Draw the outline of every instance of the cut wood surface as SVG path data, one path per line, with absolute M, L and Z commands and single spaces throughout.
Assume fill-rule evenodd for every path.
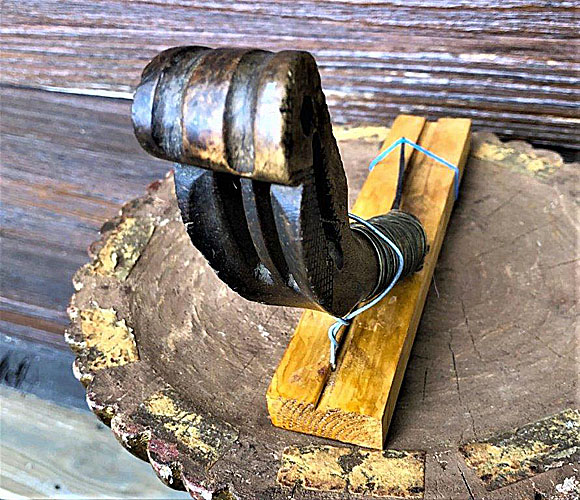
M 153 463 L 162 478 L 197 495 L 210 490 L 235 492 L 242 498 L 346 498 L 353 496 L 341 486 L 350 480 L 366 499 L 391 482 L 365 483 L 363 472 L 401 457 L 417 457 L 424 451 L 424 498 L 451 499 L 479 498 L 528 500 L 538 492 L 550 496 L 576 473 L 569 467 L 550 465 L 551 470 L 489 492 L 477 473 L 465 461 L 458 445 L 480 441 L 578 405 L 574 327 L 577 313 L 573 272 L 577 265 L 576 226 L 578 164 L 563 164 L 560 155 L 518 142 L 501 143 L 494 135 L 475 133 L 471 156 L 435 274 L 409 362 L 386 443 L 387 457 L 368 456 L 351 447 L 275 428 L 269 421 L 265 400 L 267 386 L 302 312 L 251 304 L 226 289 L 191 246 L 179 223 L 170 180 L 153 183 L 151 194 L 127 204 L 118 219 L 119 204 L 142 194 L 143 186 L 162 177 L 170 165 L 142 154 L 131 129 L 129 102 L 17 89 L 3 89 L 2 172 L 2 334 L 31 343 L 41 343 L 58 354 L 64 346 L 62 333 L 73 271 L 88 260 L 83 251 L 97 237 L 101 221 L 112 219 L 102 228 L 105 240 L 125 218 L 153 217 L 154 233 L 125 281 L 97 274 L 77 294 L 76 307 L 104 309 L 102 313 L 83 314 L 86 332 L 99 319 L 104 330 L 135 337 L 140 361 L 96 370 L 87 392 L 92 408 L 110 423 L 124 445 Z M 385 137 L 383 128 L 336 131 L 336 136 L 352 138 L 339 143 L 348 175 L 351 207 L 367 175 L 367 167 Z M 227 431 L 226 451 L 216 462 L 207 433 L 195 434 L 200 421 Z M 0 375 L 4 384 L 19 379 L 25 365 L 15 357 L 15 365 L 2 356 Z M 111 456 L 93 447 L 92 462 L 103 468 Z M 334 462 L 316 462 L 330 444 Z M 330 473 L 329 481 L 313 482 L 317 471 Z M 103 359 L 94 351 L 85 366 Z M 96 256 L 102 244 L 94 244 L 90 253 Z M 296 476 L 295 487 L 283 486 Z M 422 484 L 420 476 L 407 484 Z M 187 484 L 180 483 L 180 466 Z M 32 349 L 26 356 L 35 361 Z
M 412 153 L 408 147 L 410 165 L 407 170 L 401 205 L 401 209 L 417 216 L 425 229 L 430 247 L 423 269 L 400 283 L 376 306 L 356 317 L 351 327 L 341 335 L 342 346 L 337 359 L 337 369 L 333 374 L 329 369 L 329 343 L 326 333 L 333 319 L 323 314 L 310 311 L 305 312 L 275 373 L 267 395 L 269 413 L 274 424 L 284 428 L 368 447 L 381 449 L 388 429 L 425 299 L 443 240 L 455 197 L 454 172 L 422 154 Z M 425 127 L 425 121 L 416 117 L 401 115 L 394 121 L 389 135 L 382 146 L 383 151 L 401 137 L 407 138 L 457 166 L 462 174 L 470 145 L 470 120 L 442 119 Z M 387 212 L 393 203 L 398 172 L 398 151 L 376 165 L 367 178 L 353 208 L 354 213 L 365 219 Z
M 576 148 L 580 147 L 578 100 L 579 43 L 577 24 L 577 1 L 553 2 L 534 0 L 438 2 L 431 0 L 360 2 L 356 0 L 332 0 L 205 2 L 198 0 L 183 0 L 178 2 L 106 0 L 90 3 L 73 0 L 4 0 L 2 7 L 2 82 L 13 85 L 63 89 L 78 93 L 130 97 L 145 64 L 160 50 L 176 45 L 249 46 L 272 50 L 297 49 L 312 51 L 318 62 L 333 117 L 336 123 L 386 124 L 402 111 L 436 118 L 450 115 L 473 119 L 474 126 L 512 137 Z

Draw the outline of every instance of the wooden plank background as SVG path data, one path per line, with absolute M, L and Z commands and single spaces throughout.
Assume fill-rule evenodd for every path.
M 147 184 L 164 176 L 170 164 L 147 155 L 139 146 L 132 132 L 129 100 L 61 94 L 29 89 L 1 88 L 0 92 L 2 105 L 0 125 L 1 150 L 0 295 L 0 383 L 67 405 L 86 409 L 84 389 L 73 377 L 71 366 L 74 356 L 64 341 L 63 332 L 68 323 L 66 308 L 73 291 L 71 279 L 74 272 L 88 260 L 86 249 L 98 237 L 98 230 L 105 221 L 117 214 L 121 204 L 142 194 Z
M 2 107 L 0 125 L 1 156 L 0 283 L 0 498 L 188 498 L 187 494 L 170 490 L 157 480 L 150 467 L 126 453 L 111 434 L 88 410 L 83 386 L 74 378 L 71 367 L 74 356 L 64 341 L 63 332 L 68 322 L 66 308 L 73 291 L 71 279 L 74 272 L 89 259 L 85 250 L 98 236 L 98 230 L 105 221 L 117 214 L 122 203 L 142 194 L 147 184 L 164 176 L 171 164 L 152 158 L 142 151 L 132 133 L 129 101 L 6 87 L 0 89 Z M 1 386 L 8 386 L 21 392 L 7 390 Z
M 238 2 L 189 0 L 172 1 L 152 0 L 144 1 L 4 0 L 2 7 L 2 83 L 14 85 L 129 98 L 145 63 L 157 52 L 171 46 L 189 44 L 216 46 L 254 46 L 271 50 L 302 49 L 313 52 L 321 69 L 323 83 L 335 123 L 372 123 L 384 125 L 400 112 L 412 112 L 432 118 L 448 115 L 473 118 L 475 128 L 486 128 L 506 137 L 522 138 L 537 143 L 580 149 L 580 115 L 578 109 L 580 57 L 577 10 L 579 1 L 511 0 L 390 0 L 339 0 L 283 2 L 279 0 L 243 0 Z

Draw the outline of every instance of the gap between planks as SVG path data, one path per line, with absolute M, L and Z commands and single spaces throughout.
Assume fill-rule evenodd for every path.
M 454 202 L 454 171 L 407 147 L 405 151 L 406 176 L 401 205 L 401 209 L 415 215 L 420 219 L 427 234 L 430 250 L 422 270 L 398 284 L 382 302 L 356 318 L 348 331 L 341 330 L 341 347 L 337 360 L 337 369 L 333 373 L 329 367 L 328 328 L 335 320 L 322 312 L 305 311 L 271 381 L 267 394 L 267 403 L 272 423 L 278 427 L 381 450 L 385 439 L 428 290 Z M 382 151 L 402 136 L 417 143 L 460 168 L 462 174 L 469 151 L 471 120 L 443 118 L 432 124 L 421 117 L 400 115 L 395 120 L 382 147 Z M 395 195 L 398 172 L 398 154 L 394 151 L 370 172 L 352 210 L 357 215 L 366 218 L 385 213 L 390 209 Z

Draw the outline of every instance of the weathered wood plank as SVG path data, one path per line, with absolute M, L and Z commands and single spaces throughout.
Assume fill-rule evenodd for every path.
M 39 342 L 38 336 L 43 334 L 28 326 L 22 326 L 6 321 L 0 321 L 0 385 L 11 387 L 20 391 L 33 394 L 45 400 L 49 400 L 61 405 L 87 410 L 86 400 L 84 392 L 73 375 L 71 368 L 74 358 L 73 353 L 54 348 L 54 344 L 46 344 Z
M 71 280 L 73 274 L 86 260 L 86 249 L 95 240 L 99 228 L 106 219 L 114 216 L 123 202 L 141 192 L 145 185 L 163 176 L 169 167 L 168 163 L 147 157 L 134 139 L 130 119 L 130 105 L 128 101 L 65 95 L 39 91 L 4 88 L 2 92 L 2 118 L 0 125 L 2 144 L 2 265 L 0 269 L 0 311 L 5 333 L 18 338 L 28 338 L 66 350 L 62 335 L 67 322 L 66 307 L 73 291 Z
M 30 395 L 24 395 L 16 391 L 0 387 L 1 406 L 0 411 L 2 430 L 0 480 L 0 497 L 8 498 L 189 498 L 187 494 L 170 490 L 161 484 L 152 473 L 149 466 L 134 459 L 120 447 L 110 432 L 104 425 L 97 422 L 91 414 L 57 406 Z
M 575 20 L 576 1 L 551 3 L 534 0 L 441 3 L 428 0 L 362 3 L 354 0 L 316 2 L 309 0 L 287 3 L 279 1 L 203 2 L 199 0 L 160 2 L 109 0 L 93 4 L 71 0 L 10 0 L 3 3 L 2 43 L 3 83 L 70 90 L 77 92 L 130 97 L 144 65 L 155 53 L 170 46 L 189 44 L 217 46 L 255 46 L 269 50 L 298 49 L 311 50 L 317 59 L 334 120 L 338 123 L 386 123 L 402 112 L 422 114 L 432 118 L 451 115 L 473 119 L 473 124 L 512 137 L 579 148 L 580 140 L 578 129 L 579 42 Z

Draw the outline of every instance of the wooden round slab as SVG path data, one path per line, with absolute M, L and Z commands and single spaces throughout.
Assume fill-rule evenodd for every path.
M 147 195 L 126 204 L 118 217 L 104 224 L 101 239 L 90 247 L 92 262 L 79 270 L 74 279 L 75 291 L 69 310 L 71 325 L 66 338 L 78 354 L 74 372 L 86 387 L 89 407 L 111 428 L 124 447 L 142 459 L 149 460 L 159 477 L 171 487 L 187 489 L 195 498 L 312 498 L 325 491 L 324 498 L 395 496 L 431 498 L 465 498 L 486 493 L 491 498 L 530 498 L 533 491 L 551 491 L 566 469 L 557 467 L 533 479 L 515 482 L 504 474 L 485 478 L 459 448 L 463 443 L 482 440 L 575 406 L 576 365 L 574 352 L 575 286 L 572 276 L 576 257 L 574 190 L 578 187 L 577 171 L 554 153 L 537 151 L 523 143 L 502 144 L 490 134 L 476 134 L 462 185 L 421 322 L 386 445 L 397 452 L 369 452 L 272 427 L 266 410 L 265 393 L 272 375 L 299 318 L 300 310 L 265 306 L 243 300 L 222 283 L 191 244 L 182 225 L 174 196 L 172 175 L 150 186 Z M 379 139 L 365 140 L 358 138 L 340 143 L 353 200 L 365 177 L 367 165 L 377 152 Z M 531 475 L 549 469 L 537 467 Z

